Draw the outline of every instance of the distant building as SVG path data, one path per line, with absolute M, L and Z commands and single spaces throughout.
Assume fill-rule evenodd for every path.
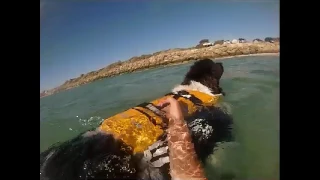
M 220 45 L 224 44 L 224 40 L 218 40 L 214 42 L 214 45 Z
M 229 44 L 232 43 L 228 40 L 226 40 L 222 43 L 225 44 Z
M 212 46 L 213 46 L 213 43 L 207 42 L 208 43 L 204 43 L 201 45 L 205 47 Z
M 239 38 L 239 43 L 246 43 L 247 41 L 243 38 Z
M 234 39 L 230 42 L 233 44 L 236 44 L 240 42 L 236 39 Z
M 257 38 L 258 39 L 254 39 L 253 42 L 254 43 L 262 42 L 262 40 Z
M 266 42 L 274 43 L 274 39 L 270 37 L 266 37 L 265 39 L 265 43 Z

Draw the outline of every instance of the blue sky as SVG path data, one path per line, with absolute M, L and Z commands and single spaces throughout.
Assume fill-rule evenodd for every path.
M 240 2 L 204 1 L 167 1 L 153 0 L 127 1 L 123 0 L 115 1 L 83 0 L 79 1 L 75 0 L 62 1 L 56 0 L 42 0 L 40 4 L 40 91 L 58 86 L 71 78 L 77 77 L 81 74 L 104 67 L 113 62 L 120 60 L 127 60 L 131 57 L 171 48 L 195 46 L 201 39 L 206 38 L 212 41 L 219 39 L 230 39 L 242 37 L 249 39 L 262 38 L 269 36 L 279 36 L 279 2 L 272 0 L 249 0 Z

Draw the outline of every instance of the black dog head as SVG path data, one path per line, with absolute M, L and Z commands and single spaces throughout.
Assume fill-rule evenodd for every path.
M 212 90 L 213 94 L 218 94 L 222 93 L 224 96 L 225 94 L 222 90 L 222 89 L 219 85 L 222 74 L 223 76 L 224 69 L 222 63 L 216 63 L 209 59 L 203 59 L 196 62 L 191 66 L 189 71 L 185 76 L 184 81 L 180 84 L 185 85 L 189 85 L 191 81 L 195 81 L 200 83 Z

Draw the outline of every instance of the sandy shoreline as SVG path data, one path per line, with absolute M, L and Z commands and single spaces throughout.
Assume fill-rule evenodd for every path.
M 254 54 L 238 55 L 222 57 L 214 58 L 208 58 L 210 59 L 214 60 L 212 61 L 219 60 L 225 60 L 238 57 L 258 56 L 280 56 L 280 55 L 279 51 L 278 53 L 260 53 Z M 168 64 L 166 65 L 162 65 L 155 67 L 143 69 L 136 71 L 130 73 L 133 73 L 142 72 L 147 70 L 159 68 L 163 67 L 174 66 L 190 63 L 198 60 L 188 60 L 190 61 L 185 61 L 181 62 Z M 122 73 L 115 76 L 120 76 L 124 74 L 131 74 L 129 73 Z M 47 94 L 49 95 L 41 96 L 39 97 L 41 98 L 52 95 L 52 94 Z M 71 89 L 76 88 L 76 87 L 72 87 L 74 88 L 69 88 Z M 115 77 L 114 75 L 113 77 Z M 107 76 L 106 78 L 108 78 Z M 76 86 L 78 87 L 80 86 Z M 54 94 L 56 93 L 52 93 Z
M 255 54 L 239 55 L 229 56 L 225 57 L 213 58 L 208 58 L 214 60 L 212 61 L 219 60 L 223 60 L 239 57 L 257 56 L 278 56 L 281 54 L 279 53 L 257 53 L 259 54 Z M 141 72 L 145 70 L 153 69 L 161 67 L 165 67 L 179 65 L 190 63 L 194 61 L 197 61 L 195 60 L 189 60 L 191 61 L 187 61 L 176 63 L 174 63 L 166 65 L 156 67 L 152 68 L 144 69 L 140 71 L 134 71 L 137 72 Z
M 238 57 L 242 57 L 255 56 L 278 56 L 281 54 L 279 53 L 260 53 L 256 54 L 252 54 L 242 55 L 237 55 L 224 57 L 214 58 L 209 58 L 215 61 L 216 60 L 225 60 Z M 149 68 L 144 69 L 132 72 L 130 73 L 133 73 L 142 72 L 147 70 L 154 69 L 162 67 L 174 66 L 179 65 L 190 63 L 197 60 L 191 60 L 187 61 L 183 61 L 183 62 L 169 64 L 155 67 Z M 129 73 L 124 73 L 117 75 L 118 76 L 125 74 L 131 74 Z M 41 96 L 40 98 L 48 96 L 51 96 L 49 95 L 44 95 L 46 96 Z M 72 89 L 74 88 L 69 88 Z M 114 75 L 113 77 L 115 77 Z
M 253 54 L 243 55 L 239 55 L 224 57 L 216 58 L 212 60 L 216 60 L 218 59 L 220 60 L 233 58 L 237 57 L 241 57 L 254 56 L 278 56 L 280 55 L 279 51 L 278 53 L 263 53 Z

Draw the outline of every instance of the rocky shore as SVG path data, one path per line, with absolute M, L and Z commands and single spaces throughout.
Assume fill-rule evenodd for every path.
M 197 48 L 189 48 L 171 49 L 154 53 L 147 55 L 143 55 L 139 57 L 134 57 L 126 61 L 121 62 L 121 61 L 111 64 L 101 69 L 84 74 L 76 78 L 68 80 L 62 85 L 50 90 L 40 93 L 40 97 L 46 96 L 82 85 L 104 78 L 109 77 L 116 76 L 121 74 L 133 72 L 142 70 L 166 65 L 184 63 L 188 61 L 206 58 L 210 58 L 212 59 L 228 57 L 240 55 L 245 55 L 265 53 L 280 53 L 280 47 L 279 42 L 273 43 L 266 42 L 262 42 L 254 43 L 251 42 L 249 43 L 228 44 L 222 45 L 217 44 L 213 46 Z

